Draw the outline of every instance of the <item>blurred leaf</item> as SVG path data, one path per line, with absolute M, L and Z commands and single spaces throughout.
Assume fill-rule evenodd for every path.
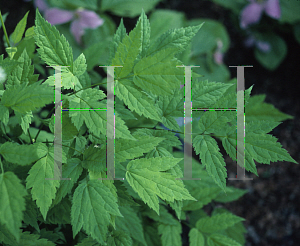
M 164 9 L 158 9 L 153 12 L 149 18 L 151 26 L 151 40 L 154 40 L 162 34 L 171 29 L 184 27 L 185 17 L 184 13 L 176 11 Z M 161 20 L 163 19 L 164 21 Z
M 294 32 L 295 38 L 300 45 L 300 23 L 296 24 L 294 26 Z
M 272 71 L 276 69 L 281 63 L 283 61 L 287 54 L 287 47 L 285 41 L 280 37 L 272 33 L 268 34 L 259 34 L 259 40 L 261 40 L 267 42 L 271 45 L 270 51 L 268 52 L 263 52 L 256 48 L 254 53 L 256 58 L 260 63 L 263 66 L 267 69 Z
M 292 0 L 294 1 L 280 0 L 281 14 L 281 18 L 278 20 L 283 23 L 285 23 L 286 22 L 291 24 L 296 22 L 300 20 L 300 14 L 299 16 L 300 10 L 300 1 Z
M 11 39 L 14 43 L 15 44 L 21 41 L 23 35 L 26 27 L 27 21 L 27 17 L 29 12 L 29 10 L 17 25 L 14 31 L 11 35 Z
M 109 0 L 102 0 L 101 5 L 101 10 L 104 11 L 110 11 L 114 13 L 116 15 L 124 17 L 128 17 L 133 18 L 141 14 L 142 9 L 144 9 L 145 13 L 154 8 L 157 3 L 161 1 L 162 0 L 151 0 L 153 1 L 145 0 L 129 0 L 131 1 L 125 0 L 113 0 L 115 1 Z
M 214 0 L 212 1 L 219 5 L 225 8 L 227 8 L 229 9 L 236 14 L 239 14 L 242 9 L 247 3 L 245 0 L 225 0 L 227 1 L 221 0 Z
M 220 40 L 223 44 L 223 48 L 222 46 L 221 52 L 224 52 L 229 48 L 230 40 L 229 36 L 226 29 L 223 24 L 217 21 L 210 19 L 194 19 L 187 22 L 188 26 L 193 26 L 198 25 L 204 22 L 205 22 L 201 29 L 195 36 L 192 41 L 192 55 L 195 56 L 205 53 L 212 52 L 216 49 L 217 45 L 217 41 Z

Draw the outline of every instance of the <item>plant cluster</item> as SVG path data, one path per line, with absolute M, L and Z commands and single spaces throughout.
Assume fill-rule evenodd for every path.
M 7 44 L 6 53 L 0 56 L 0 163 L 1 167 L 0 182 L 0 242 L 4 245 L 37 245 L 41 246 L 62 245 L 92 246 L 101 245 L 150 245 L 176 246 L 182 245 L 182 225 L 190 226 L 189 245 L 244 245 L 246 231 L 241 218 L 222 208 L 215 207 L 210 216 L 202 208 L 212 202 L 226 203 L 236 200 L 248 191 L 226 186 L 227 173 L 224 158 L 220 151 L 222 147 L 232 159 L 236 161 L 236 113 L 223 111 L 195 111 L 192 116 L 200 119 L 192 124 L 192 146 L 200 160 L 193 159 L 193 177 L 202 180 L 180 180 L 183 176 L 184 153 L 179 151 L 185 128 L 177 123 L 176 118 L 184 116 L 184 69 L 175 66 L 186 65 L 187 53 L 195 36 L 203 31 L 206 24 L 198 20 L 185 27 L 166 29 L 161 33 L 158 20 L 163 12 L 154 12 L 150 21 L 143 10 L 135 26 L 128 34 L 122 20 L 112 38 L 96 43 L 97 39 L 110 30 L 104 28 L 105 24 L 94 30 L 89 30 L 82 36 L 84 44 L 88 46 L 78 55 L 73 54 L 81 50 L 77 44 L 71 45 L 56 27 L 47 22 L 37 9 L 34 26 L 26 29 L 27 12 L 9 37 L 5 31 Z M 281 160 L 297 163 L 269 132 L 284 120 L 294 118 L 263 102 L 266 95 L 250 96 L 252 87 L 245 90 L 245 169 L 258 176 L 255 162 L 267 164 Z M 209 81 L 197 72 L 193 72 L 192 94 L 193 108 L 237 108 L 236 78 L 222 82 Z M 123 67 L 115 68 L 115 176 L 125 180 L 102 180 L 106 175 L 106 112 L 94 109 L 106 108 L 107 101 L 106 78 L 102 78 L 93 68 L 100 63 Z M 62 111 L 62 177 L 72 180 L 50 180 L 54 174 L 54 104 L 55 66 L 62 66 L 62 108 L 67 109 L 86 109 L 82 110 Z M 121 15 L 128 12 L 130 4 L 114 9 L 112 2 L 103 0 L 101 8 L 113 10 Z M 109 55 L 102 57 L 103 45 L 110 46 Z M 52 74 L 46 75 L 44 64 L 51 67 Z M 88 9 L 96 1 L 84 1 Z M 201 39 L 204 48 L 210 40 Z M 48 78 L 39 80 L 39 75 L 35 71 Z M 156 4 L 150 3 L 146 12 Z M 138 15 L 137 11 L 129 13 L 133 16 Z M 72 0 L 73 5 L 80 1 Z M 33 123 L 40 128 L 33 127 Z

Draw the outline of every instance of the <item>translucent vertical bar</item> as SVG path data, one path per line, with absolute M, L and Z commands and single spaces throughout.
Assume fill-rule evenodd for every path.
M 244 67 L 254 67 L 252 66 L 229 66 L 232 67 L 237 67 L 237 153 L 236 157 L 237 161 L 237 173 L 236 178 L 227 178 L 230 180 L 253 180 L 253 178 L 246 178 L 245 175 L 245 115 L 244 108 L 245 104 L 244 99 L 245 84 L 244 79 Z
M 185 93 L 184 114 L 184 176 L 182 179 L 180 178 L 176 178 L 182 180 L 202 180 L 199 178 L 192 178 L 192 72 L 191 68 L 194 67 L 200 67 L 198 66 L 176 66 L 179 67 L 184 67 L 185 69 Z
M 114 134 L 115 130 L 115 122 L 114 101 L 114 67 L 123 67 L 121 66 L 99 66 L 102 67 L 107 67 L 107 178 L 100 178 L 97 180 L 124 180 L 124 178 L 115 178 L 115 146 L 114 142 L 115 136 Z
M 63 66 L 55 66 L 55 99 L 54 97 L 55 105 L 55 116 L 54 137 L 54 178 L 44 178 L 47 180 L 71 180 L 71 178 L 62 178 L 62 124 L 61 120 L 62 120 L 61 114 L 62 110 L 61 93 L 61 67 Z

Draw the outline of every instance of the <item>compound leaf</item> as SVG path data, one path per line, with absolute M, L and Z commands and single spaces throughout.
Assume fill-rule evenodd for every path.
M 159 214 L 159 207 L 158 196 L 162 199 L 168 201 L 174 202 L 174 200 L 195 200 L 189 193 L 187 189 L 184 188 L 184 183 L 180 180 L 176 180 L 174 176 L 170 173 L 162 172 L 168 170 L 175 166 L 181 159 L 166 157 L 158 157 L 156 158 L 142 159 L 132 160 L 127 164 L 126 179 L 131 186 L 138 194 L 142 199 L 146 203 Z
M 108 231 L 108 227 L 111 222 L 111 215 L 122 216 L 118 208 L 117 199 L 112 193 L 109 188 L 100 181 L 96 179 L 87 181 L 86 179 L 80 183 L 76 189 L 73 196 L 71 212 L 71 222 L 73 229 L 73 237 L 75 237 L 82 227 L 92 238 L 103 244 L 106 240 L 106 235 Z

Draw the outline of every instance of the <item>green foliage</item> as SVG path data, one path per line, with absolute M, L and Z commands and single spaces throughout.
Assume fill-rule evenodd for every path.
M 8 76 L 0 91 L 0 204 L 0 242 L 4 245 L 54 245 L 66 243 L 63 232 L 68 224 L 72 230 L 73 243 L 79 246 L 118 245 L 181 246 L 182 220 L 190 225 L 189 237 L 190 245 L 245 245 L 243 219 L 227 211 L 215 209 L 210 217 L 201 209 L 212 201 L 223 203 L 234 201 L 244 195 L 246 191 L 226 186 L 226 165 L 217 140 L 221 140 L 223 147 L 232 159 L 236 159 L 236 121 L 235 112 L 216 111 L 193 111 L 193 118 L 201 118 L 192 124 L 192 146 L 200 160 L 192 158 L 193 176 L 202 180 L 182 180 L 184 167 L 184 154 L 175 150 L 182 148 L 177 133 L 182 137 L 184 127 L 177 124 L 176 117 L 183 117 L 184 101 L 184 89 L 179 90 L 184 81 L 184 69 L 175 67 L 184 63 L 178 58 L 191 48 L 192 39 L 206 27 L 201 23 L 183 28 L 180 23 L 184 21 L 180 14 L 162 11 L 152 15 L 155 34 L 151 37 L 151 23 L 146 16 L 147 8 L 141 11 L 137 2 L 117 1 L 101 1 L 101 9 L 128 16 L 141 14 L 134 29 L 128 34 L 122 20 L 114 35 L 106 40 L 110 46 L 109 64 L 124 66 L 115 70 L 115 165 L 116 171 L 124 180 L 106 180 L 107 95 L 104 89 L 93 82 L 100 77 L 92 69 L 100 60 L 91 58 L 99 47 L 94 44 L 73 59 L 73 49 L 64 36 L 44 19 L 37 10 L 34 30 L 27 29 L 24 40 L 34 38 L 42 62 L 50 66 L 68 66 L 61 70 L 62 84 L 62 107 L 71 110 L 62 112 L 62 149 L 62 170 L 54 169 L 55 156 L 53 143 L 55 128 L 54 117 L 48 107 L 39 117 L 40 109 L 53 102 L 55 75 L 50 74 L 47 79 L 38 80 L 38 75 L 33 73 L 38 64 L 32 65 L 32 51 L 28 51 L 26 45 L 13 57 L 0 56 L 0 65 Z M 268 133 L 282 121 L 293 117 L 276 110 L 272 105 L 264 103 L 264 95 L 251 97 L 252 86 L 245 91 L 246 113 L 245 166 L 247 170 L 257 175 L 255 161 L 266 164 L 280 160 L 296 162 L 273 136 Z M 193 106 L 199 108 L 237 108 L 236 79 L 226 83 L 203 80 L 199 74 L 193 72 Z M 26 23 L 27 13 L 12 36 L 12 40 L 21 45 Z M 160 31 L 157 20 L 165 13 L 177 22 L 172 25 L 170 20 L 166 30 Z M 208 43 L 203 35 L 200 47 L 192 44 L 192 52 L 206 52 L 201 47 L 214 49 L 215 43 Z M 228 40 L 221 26 L 217 26 L 218 34 L 224 41 L 224 51 L 228 48 Z M 62 6 L 78 7 L 79 1 L 67 1 L 56 3 Z M 96 1 L 84 1 L 84 6 L 97 9 Z M 53 232 L 40 228 L 41 224 L 51 226 L 58 225 Z M 58 171 L 62 173 L 63 180 L 53 180 Z M 150 10 L 158 1 L 147 1 Z M 20 230 L 29 226 L 32 233 Z M 40 130 L 32 126 L 33 122 L 40 125 Z M 159 127 L 160 122 L 170 130 Z

